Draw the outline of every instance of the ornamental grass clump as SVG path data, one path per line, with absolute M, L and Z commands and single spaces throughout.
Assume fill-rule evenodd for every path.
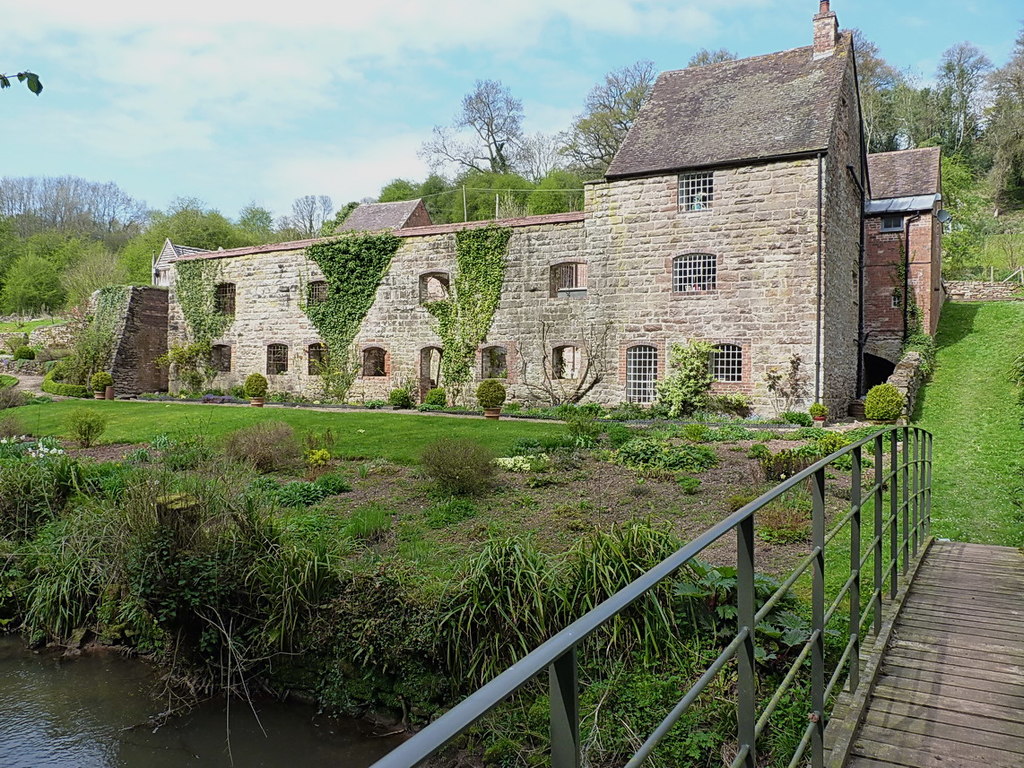
M 75 408 L 66 415 L 64 424 L 67 437 L 77 443 L 81 448 L 90 448 L 105 431 L 109 417 L 94 410 L 86 408 Z
M 259 472 L 264 473 L 285 470 L 296 466 L 302 458 L 302 447 L 292 427 L 284 422 L 274 421 L 256 423 L 238 430 L 225 437 L 224 452 L 233 460 L 250 465 Z
M 437 485 L 439 490 L 447 494 L 460 496 L 481 495 L 491 488 L 497 468 L 493 462 L 495 457 L 490 448 L 478 442 L 462 438 L 444 438 L 429 445 L 422 454 L 421 460 L 424 471 Z
M 884 383 L 872 387 L 869 391 L 865 400 L 865 417 L 872 421 L 892 422 L 898 420 L 903 413 L 905 402 L 904 396 L 893 384 Z

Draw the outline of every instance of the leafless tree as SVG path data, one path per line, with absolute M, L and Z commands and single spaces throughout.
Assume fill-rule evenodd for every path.
M 561 143 L 558 136 L 538 132 L 523 139 L 520 164 L 523 175 L 532 181 L 537 182 L 546 176 L 552 171 L 565 166 L 564 158 L 560 151 Z
M 300 236 L 308 238 L 317 236 L 324 222 L 331 217 L 333 210 L 333 203 L 330 197 L 325 195 L 306 195 L 295 200 L 292 205 L 292 215 L 279 221 L 279 229 L 293 228 Z
M 549 342 L 550 331 L 553 324 L 548 321 L 542 321 L 538 355 L 532 356 L 524 353 L 520 357 L 520 379 L 525 389 L 535 398 L 553 406 L 578 403 L 598 385 L 603 381 L 608 372 L 608 358 L 610 329 L 607 324 L 601 327 L 590 326 L 578 345 L 584 355 L 582 365 L 575 378 L 560 378 L 554 359 L 554 350 Z M 539 365 L 531 366 L 527 358 L 539 360 Z

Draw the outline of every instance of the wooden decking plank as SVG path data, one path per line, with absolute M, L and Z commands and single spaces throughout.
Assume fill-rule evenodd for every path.
M 893 730 L 872 725 L 864 725 L 854 748 L 856 754 L 888 760 L 902 760 L 908 765 L 926 768 L 937 766 L 947 768 L 951 766 L 984 765 L 990 768 L 1021 768 L 1022 755 L 1010 751 L 949 740 L 935 736 Z M 908 761 L 907 752 L 913 753 L 913 758 L 919 762 Z
M 999 734 L 1011 736 L 1024 741 L 1024 721 L 1003 719 L 991 716 L 995 709 L 991 707 L 987 715 L 979 718 L 975 712 L 965 712 L 946 709 L 926 703 L 919 703 L 895 700 L 882 697 L 873 699 L 870 705 L 870 713 L 883 713 L 897 717 L 915 718 L 940 725 L 946 725 L 972 729 L 981 734 L 979 738 L 988 738 L 987 734 Z M 989 743 L 982 740 L 982 744 Z
M 897 653 L 891 648 L 886 655 L 886 660 L 902 667 L 908 667 L 941 673 L 948 670 L 952 674 L 963 676 L 969 676 L 980 681 L 986 680 L 999 683 L 1008 680 L 1024 680 L 1024 676 L 1020 675 L 1019 668 L 1005 666 L 1001 669 L 993 669 L 978 663 L 971 665 L 962 658 L 940 658 L 919 656 L 903 653 Z
M 881 709 L 872 707 L 868 711 L 865 720 L 866 726 L 872 726 L 904 734 L 933 738 L 937 737 L 960 744 L 966 744 L 978 747 L 1004 750 L 1018 755 L 1018 765 L 1024 761 L 1024 739 L 1014 735 L 980 730 L 969 726 L 957 725 L 888 712 Z
M 1011 642 L 1001 641 L 995 641 L 978 637 L 968 638 L 967 636 L 950 634 L 939 634 L 911 627 L 907 627 L 898 629 L 898 638 L 934 646 L 967 651 L 976 650 L 987 653 L 1004 654 L 1008 656 L 1017 657 L 1023 652 L 1020 646 Z
M 927 702 L 936 698 L 943 697 L 956 702 L 962 711 L 970 711 L 975 702 L 1004 708 L 1010 711 L 1019 711 L 1021 707 L 1021 697 L 989 690 L 982 690 L 967 688 L 951 683 L 937 685 L 935 681 L 917 680 L 905 676 L 884 674 L 878 679 L 878 685 L 896 688 L 915 696 L 917 701 Z
M 933 644 L 919 643 L 905 637 L 900 637 L 893 640 L 890 644 L 890 650 L 936 657 L 955 659 L 963 659 L 969 663 L 976 662 L 1022 670 L 1021 674 L 1024 675 L 1024 652 L 1014 655 L 1003 652 L 993 652 L 981 650 L 974 648 L 967 649 L 946 645 L 942 646 Z
M 854 756 L 847 764 L 850 768 L 913 768 L 900 764 L 877 760 L 870 758 Z
M 987 609 L 980 606 L 976 607 L 967 607 L 956 604 L 941 604 L 934 602 L 916 602 L 906 608 L 907 612 L 911 611 L 915 614 L 933 614 L 946 617 L 953 621 L 961 620 L 968 621 L 974 621 L 986 624 L 997 624 L 1004 627 L 1009 621 L 1014 623 L 1024 621 L 1024 612 L 1004 611 L 997 609 Z
M 919 662 L 930 667 L 936 666 L 953 670 L 977 670 L 983 679 L 990 679 L 989 676 L 996 675 L 998 680 L 1024 680 L 1024 665 L 1001 662 L 990 658 L 979 658 L 972 655 L 940 653 L 930 649 L 926 650 L 896 646 L 890 646 L 887 652 L 888 658 L 901 658 L 911 662 Z
M 949 588 L 921 584 L 917 586 L 912 593 L 908 596 L 907 603 L 913 605 L 920 602 L 957 605 L 965 607 L 981 606 L 988 610 L 997 610 L 1020 611 L 1021 607 L 1019 598 L 990 595 L 973 589 L 968 589 L 961 591 Z
M 983 702 L 975 700 L 970 702 L 970 707 L 964 707 L 964 702 L 956 698 L 932 696 L 924 696 L 920 693 L 908 688 L 880 683 L 874 689 L 872 702 L 884 706 L 885 702 L 898 702 L 917 707 L 923 707 L 972 717 L 984 727 L 998 728 L 1003 726 L 999 721 L 1014 724 L 1024 723 L 1020 711 L 1002 705 Z
M 983 637 L 987 640 L 1002 640 L 1017 646 L 1024 646 L 1024 631 L 1015 631 L 1009 628 L 993 629 L 987 629 L 982 636 L 977 632 L 970 632 L 967 628 L 951 627 L 940 621 L 931 621 L 924 617 L 919 617 L 910 612 L 905 616 L 901 617 L 900 627 L 918 628 L 932 633 L 941 635 L 962 636 L 966 638 L 977 636 Z
M 988 582 L 967 583 L 951 584 L 940 579 L 930 579 L 927 575 L 919 576 L 918 584 L 922 587 L 928 587 L 942 591 L 951 597 L 962 595 L 970 600 L 998 601 L 1002 600 L 1011 604 L 1015 598 L 1019 601 L 1020 593 L 1014 591 L 1011 586 L 1001 587 Z
M 1024 685 L 1002 682 L 998 683 L 985 680 L 979 680 L 971 676 L 953 674 L 950 670 L 937 672 L 913 667 L 902 666 L 897 659 L 890 661 L 887 656 L 883 664 L 883 674 L 893 677 L 904 678 L 926 683 L 931 683 L 941 686 L 951 686 L 966 689 L 996 693 L 1017 698 L 1020 700 L 1017 706 L 1024 708 Z

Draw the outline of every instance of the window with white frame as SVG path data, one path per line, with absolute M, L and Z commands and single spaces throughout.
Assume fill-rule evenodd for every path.
M 891 304 L 892 308 L 900 308 L 902 305 L 902 299 L 900 291 L 893 291 L 891 299 Z
M 507 351 L 506 347 L 500 346 L 492 346 L 483 349 L 481 355 L 481 378 L 486 379 L 508 378 L 507 357 Z
M 904 222 L 903 215 L 886 215 L 882 217 L 881 230 L 883 232 L 897 232 L 902 231 Z
M 672 273 L 672 290 L 676 293 L 711 291 L 717 288 L 717 256 L 710 254 L 687 254 L 673 258 Z
M 579 262 L 557 264 L 551 267 L 551 296 L 558 298 L 585 298 L 587 294 L 587 264 Z
M 712 354 L 711 365 L 713 378 L 719 382 L 743 382 L 743 353 L 740 346 L 733 344 L 721 344 L 716 346 Z
M 680 211 L 698 211 L 712 208 L 714 199 L 714 172 L 698 172 L 681 174 L 678 178 L 678 203 Z
M 579 379 L 582 359 L 581 351 L 578 347 L 571 345 L 555 347 L 552 351 L 552 379 Z
M 656 347 L 647 345 L 638 345 L 628 349 L 626 353 L 626 372 L 627 400 L 634 403 L 645 404 L 652 403 L 656 396 L 656 385 L 658 370 L 658 352 Z

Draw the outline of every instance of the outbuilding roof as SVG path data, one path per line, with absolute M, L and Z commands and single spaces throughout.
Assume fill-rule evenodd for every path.
M 636 176 L 815 152 L 828 147 L 831 128 L 837 111 L 844 71 L 853 52 L 849 34 L 842 34 L 833 54 L 815 58 L 811 47 L 662 73 L 605 175 L 609 178 Z
M 425 221 L 410 222 L 418 208 L 423 208 L 422 215 L 427 215 L 421 199 L 414 200 L 380 203 L 364 203 L 355 208 L 340 227 L 338 231 L 378 231 L 402 229 L 415 223 L 429 223 L 429 216 Z
M 872 200 L 879 200 L 941 194 L 941 149 L 937 147 L 922 148 L 867 155 L 871 194 Z

